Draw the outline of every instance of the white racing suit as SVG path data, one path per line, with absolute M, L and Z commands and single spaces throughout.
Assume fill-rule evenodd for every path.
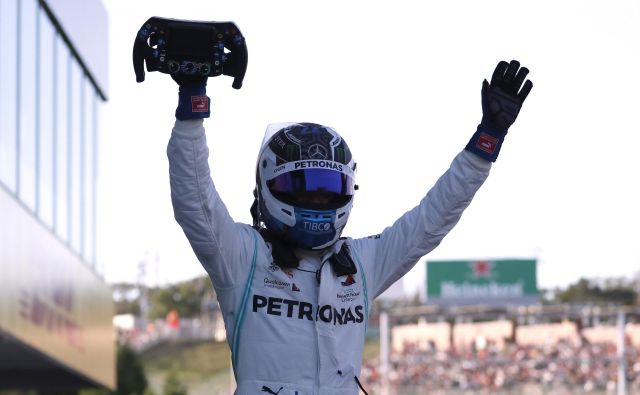
M 378 235 L 360 239 L 342 238 L 330 249 L 320 252 L 298 250 L 301 265 L 296 269 L 282 269 L 274 263 L 270 246 L 252 226 L 234 222 L 211 181 L 203 120 L 176 121 L 168 147 L 171 193 L 175 217 L 183 229 L 195 253 L 212 280 L 223 315 L 237 384 L 236 394 L 327 395 L 353 395 L 359 392 L 356 378 L 359 374 L 369 311 L 373 300 L 392 284 L 410 270 L 420 258 L 435 248 L 458 221 L 462 213 L 488 175 L 492 164 L 465 150 L 456 156 L 450 167 L 418 205 Z M 323 263 L 340 249 L 345 242 L 357 269 L 355 274 L 336 276 L 331 265 Z

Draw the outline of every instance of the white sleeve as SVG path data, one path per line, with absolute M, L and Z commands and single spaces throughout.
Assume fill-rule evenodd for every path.
M 463 151 L 455 157 L 450 167 L 441 177 L 417 206 L 403 215 L 391 226 L 385 229 L 380 235 L 354 240 L 354 244 L 361 259 L 371 287 L 372 294 L 376 297 L 411 269 L 421 257 L 434 249 L 458 222 L 463 212 L 472 200 L 476 192 L 484 182 L 490 171 L 491 163 L 467 151 Z
M 208 149 L 202 120 L 194 120 L 182 121 L 176 120 L 167 149 L 169 164 L 171 195 L 175 218 L 182 228 L 199 260 L 211 278 L 215 286 L 225 288 L 244 280 L 249 269 L 251 256 L 254 243 L 252 234 L 253 230 L 250 226 L 234 222 L 216 190 L 210 175 L 208 160 Z

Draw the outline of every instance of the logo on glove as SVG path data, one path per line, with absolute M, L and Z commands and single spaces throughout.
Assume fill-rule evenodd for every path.
M 208 112 L 209 110 L 209 103 L 208 98 L 205 94 L 204 96 L 192 96 L 191 99 L 192 112 Z
M 498 143 L 498 139 L 487 134 L 483 132 L 480 135 L 476 144 L 476 148 L 477 148 L 490 154 L 494 153 L 497 147 Z

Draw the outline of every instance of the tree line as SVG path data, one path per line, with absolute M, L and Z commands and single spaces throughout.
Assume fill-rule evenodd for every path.
M 217 306 L 215 292 L 208 277 L 203 276 L 186 281 L 155 287 L 143 287 L 129 283 L 122 283 L 112 284 L 116 314 L 131 314 L 139 316 L 141 303 L 146 294 L 148 308 L 147 319 L 165 318 L 172 309 L 176 311 L 181 318 L 196 318 L 209 311 L 215 310 Z M 593 279 L 581 278 L 568 286 L 540 291 L 540 302 L 544 304 L 570 304 L 615 305 L 636 306 L 640 305 L 640 273 L 632 278 L 621 278 Z M 410 300 L 399 303 L 414 305 L 420 303 L 417 296 Z
M 115 314 L 131 314 L 141 316 L 141 306 L 148 305 L 147 319 L 165 318 L 170 311 L 175 310 L 181 318 L 194 318 L 200 316 L 207 311 L 217 308 L 215 292 L 208 277 L 204 276 L 185 281 L 156 287 L 150 287 L 129 283 L 115 283 L 111 285 L 115 307 Z

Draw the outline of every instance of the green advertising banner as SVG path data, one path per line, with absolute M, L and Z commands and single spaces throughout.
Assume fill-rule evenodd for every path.
M 538 297 L 536 269 L 536 259 L 506 259 L 502 260 L 439 261 L 427 261 L 427 300 L 453 300 L 462 302 L 489 301 L 515 302 L 534 299 Z

